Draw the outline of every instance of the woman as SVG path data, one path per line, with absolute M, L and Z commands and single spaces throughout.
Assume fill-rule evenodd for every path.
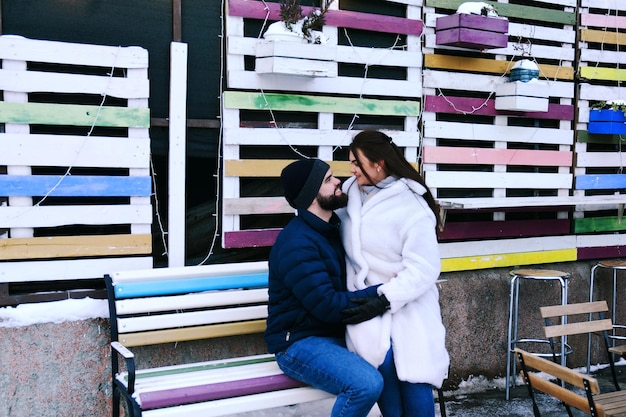
M 347 346 L 379 369 L 384 379 L 384 389 L 378 403 L 384 417 L 431 417 L 435 415 L 432 387 L 440 388 L 447 375 L 449 358 L 445 345 L 445 329 L 442 322 L 436 284 L 440 271 L 440 261 L 436 231 L 439 222 L 436 204 L 420 175 L 406 159 L 390 137 L 379 131 L 365 130 L 356 135 L 350 146 L 351 177 L 343 185 L 344 192 L 348 194 L 348 206 L 338 212 L 342 220 L 342 237 L 346 252 L 348 289 L 353 291 L 380 284 L 377 291 L 387 308 L 383 313 L 367 321 L 347 326 Z M 368 304 L 352 309 L 368 308 Z

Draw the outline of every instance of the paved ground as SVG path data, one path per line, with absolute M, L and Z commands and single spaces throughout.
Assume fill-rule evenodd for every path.
M 489 381 L 479 378 L 465 382 L 458 390 L 445 393 L 446 412 L 448 417 L 533 417 L 532 403 L 528 396 L 527 389 L 523 384 L 512 389 L 510 401 L 505 400 L 503 380 Z M 328 417 L 334 400 L 324 400 L 291 407 L 284 407 L 258 412 L 240 414 L 236 417 Z M 549 397 L 539 394 L 538 401 L 542 417 L 567 417 L 567 413 L 563 405 Z M 594 376 L 599 380 L 602 392 L 608 392 L 614 390 L 610 377 L 610 369 L 606 368 L 593 372 Z M 626 387 L 626 366 L 617 366 L 619 382 L 622 382 L 622 387 Z M 379 411 L 375 408 L 368 417 L 380 417 Z M 573 409 L 573 416 L 581 417 L 586 414 Z M 437 407 L 437 416 L 439 416 L 439 408 Z
M 446 393 L 446 409 L 448 417 L 533 417 L 532 402 L 529 397 L 527 388 L 524 384 L 511 389 L 511 397 L 509 401 L 505 400 L 503 379 L 495 383 L 492 389 L 485 389 L 469 393 L 455 392 Z M 567 412 L 562 404 L 550 397 L 542 394 L 537 394 L 540 412 L 543 417 L 567 417 Z M 591 373 L 599 380 L 602 392 L 607 392 L 615 390 L 608 367 Z M 626 366 L 617 366 L 618 378 L 624 388 L 626 384 Z M 587 415 L 573 408 L 573 416 L 578 417 Z M 485 384 L 475 384 L 480 387 Z

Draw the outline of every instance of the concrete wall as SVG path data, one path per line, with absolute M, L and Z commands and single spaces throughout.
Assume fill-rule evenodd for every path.
M 99 417 L 110 416 L 111 390 L 110 386 L 109 333 L 108 320 L 95 319 L 57 324 L 39 324 L 26 327 L 0 328 L 0 390 L 4 393 L 0 398 L 0 415 L 7 417 L 36 416 L 40 417 L 79 416 Z M 485 375 L 488 379 L 505 375 L 509 286 L 509 268 L 443 274 L 441 278 L 445 281 L 440 284 L 442 309 L 448 336 L 448 346 L 452 361 L 447 390 L 470 376 Z M 261 336 L 247 336 L 230 338 L 210 343 L 204 341 L 147 348 L 136 350 L 139 368 L 189 360 L 206 360 L 229 356 L 261 353 L 265 349 Z M 542 323 L 538 313 L 538 306 L 559 303 L 559 293 L 556 284 L 524 281 L 522 287 L 520 324 L 525 336 L 540 336 Z M 593 263 L 579 262 L 563 264 L 543 265 L 539 267 L 566 271 L 572 273 L 569 302 L 588 301 L 589 273 Z M 576 352 L 568 361 L 569 366 L 581 366 L 586 360 L 586 337 L 570 338 Z M 607 300 L 610 295 L 609 275 L 603 270 L 600 276 L 599 297 Z M 602 363 L 607 361 L 597 353 L 593 356 Z M 622 311 L 626 313 L 625 300 L 621 296 Z

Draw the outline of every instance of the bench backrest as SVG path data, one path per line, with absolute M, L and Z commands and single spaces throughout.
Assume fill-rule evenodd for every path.
M 268 277 L 267 261 L 142 270 L 124 271 L 105 275 L 110 311 L 112 341 L 118 341 L 125 346 L 138 346 L 263 332 L 266 325 L 268 295 L 267 291 Z

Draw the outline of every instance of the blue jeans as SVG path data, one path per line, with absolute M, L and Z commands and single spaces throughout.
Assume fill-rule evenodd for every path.
M 294 343 L 284 351 L 276 353 L 276 359 L 279 366 L 286 375 L 319 389 L 338 396 L 331 412 L 331 417 L 366 417 L 379 397 L 383 386 L 383 380 L 378 370 L 356 354 L 351 352 L 345 347 L 345 343 L 342 339 L 319 337 L 308 337 Z
M 384 380 L 384 388 L 378 403 L 380 411 L 384 417 L 435 417 L 435 412 L 433 390 L 433 386 L 425 383 L 412 383 L 398 380 L 393 357 L 392 349 L 390 349 L 382 365 L 378 368 L 382 375 Z

